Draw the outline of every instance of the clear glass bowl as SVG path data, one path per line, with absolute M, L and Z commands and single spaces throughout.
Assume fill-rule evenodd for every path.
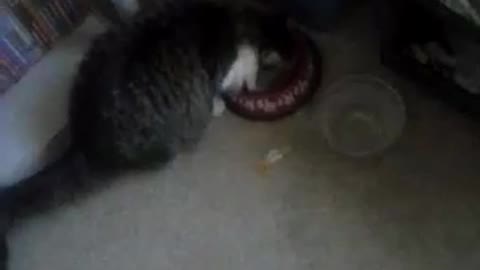
M 321 124 L 322 132 L 331 147 L 340 152 L 349 156 L 358 157 L 368 156 L 382 152 L 396 141 L 402 133 L 406 120 L 406 112 L 403 100 L 399 93 L 384 81 L 376 77 L 368 75 L 354 75 L 346 78 L 330 86 L 323 94 L 320 106 Z

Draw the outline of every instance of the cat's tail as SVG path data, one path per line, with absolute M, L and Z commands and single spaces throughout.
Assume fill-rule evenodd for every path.
M 8 250 L 6 236 L 8 232 L 16 223 L 29 216 L 55 208 L 71 201 L 86 193 L 94 186 L 89 183 L 89 177 L 87 177 L 86 164 L 80 154 L 72 147 L 57 161 L 38 173 L 12 186 L 0 190 L 0 270 L 6 270 L 8 263 Z
M 99 186 L 90 174 L 87 163 L 80 152 L 72 145 L 62 157 L 38 173 L 12 186 L 5 188 L 0 191 L 0 205 L 2 216 L 0 225 L 8 228 L 22 219 L 38 213 L 44 212 L 71 202 L 81 196 L 89 193 L 95 188 Z

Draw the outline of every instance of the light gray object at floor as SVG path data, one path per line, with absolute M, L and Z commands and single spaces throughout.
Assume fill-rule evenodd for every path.
M 27 73 L 25 77 L 0 98 L 0 186 L 7 186 L 17 182 L 35 173 L 62 151 L 63 144 L 49 143 L 66 124 L 67 106 L 67 101 L 71 84 L 78 64 L 82 58 L 93 37 L 105 30 L 104 26 L 93 18 L 88 18 L 82 26 L 70 36 L 57 44 L 54 49 L 50 52 Z
M 340 152 L 353 157 L 362 157 L 380 153 L 395 142 L 402 132 L 406 120 L 405 108 L 401 96 L 386 82 L 376 77 L 367 75 L 352 75 L 334 84 L 327 89 L 323 96 L 320 109 L 322 131 L 330 146 Z

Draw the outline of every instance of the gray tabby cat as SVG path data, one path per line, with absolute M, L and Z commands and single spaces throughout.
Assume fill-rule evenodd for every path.
M 96 39 L 79 67 L 70 102 L 69 127 L 72 138 L 71 148 L 60 160 L 36 175 L 2 191 L 0 195 L 0 209 L 4 216 L 0 220 L 0 229 L 6 230 L 19 218 L 65 204 L 81 195 L 85 195 L 114 179 L 111 175 L 130 170 L 157 168 L 174 158 L 176 154 L 195 145 L 201 138 L 211 119 L 214 98 L 223 91 L 236 91 L 245 86 L 254 87 L 259 51 L 269 46 L 271 41 L 288 44 L 282 40 L 287 34 L 285 19 L 250 8 L 234 8 L 224 5 L 198 1 L 193 3 L 185 2 L 166 5 L 149 17 L 138 16 L 129 26 L 107 32 Z M 5 243 L 0 243 L 0 269 L 4 269 L 7 257 Z

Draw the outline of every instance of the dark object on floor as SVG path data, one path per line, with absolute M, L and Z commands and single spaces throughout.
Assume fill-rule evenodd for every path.
M 289 115 L 295 112 L 302 107 L 305 103 L 309 101 L 319 85 L 320 77 L 320 56 L 314 43 L 303 33 L 295 33 L 296 43 L 292 57 L 292 67 L 285 72 L 281 72 L 278 76 L 272 83 L 272 89 L 259 92 L 243 92 L 237 95 L 227 96 L 224 97 L 228 108 L 235 113 L 247 119 L 258 121 L 271 121 L 280 119 Z
M 6 270 L 8 266 L 8 255 L 9 255 L 7 243 L 7 236 L 9 224 L 9 220 L 6 213 L 6 204 L 8 204 L 4 197 L 0 195 L 0 270 Z
M 4 232 L 1 236 L 0 234 L 1 239 L 0 240 L 0 270 L 5 270 L 7 269 L 8 257 L 8 253 L 6 236 L 6 232 Z
M 480 117 L 480 77 L 474 72 L 480 72 L 480 57 L 476 56 L 480 50 L 480 30 L 474 24 L 450 10 L 438 1 L 434 0 L 409 1 L 377 1 L 377 11 L 381 33 L 381 50 L 383 64 L 395 71 L 411 78 L 426 85 L 425 89 L 432 95 L 453 106 L 460 111 L 476 118 Z

